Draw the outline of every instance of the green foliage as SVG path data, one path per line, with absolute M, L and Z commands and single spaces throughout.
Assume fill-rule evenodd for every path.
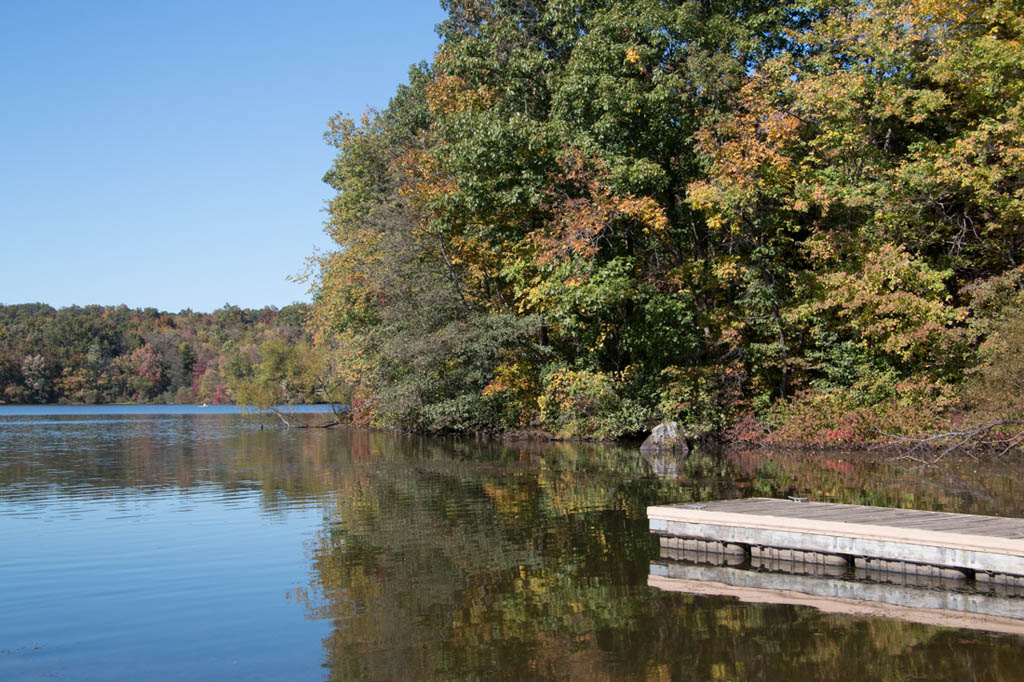
M 970 332 L 981 341 L 977 347 L 976 362 L 963 389 L 969 406 L 988 419 L 1017 420 L 1024 418 L 1024 289 L 1024 268 L 1019 267 L 995 277 L 974 283 L 965 289 L 971 296 Z
M 639 432 L 644 428 L 648 417 L 643 407 L 622 396 L 623 390 L 622 382 L 604 373 L 556 366 L 549 369 L 543 377 L 543 392 L 538 401 L 540 421 L 558 436 L 564 438 L 614 438 Z
M 997 323 L 978 351 L 979 363 L 974 369 L 966 387 L 967 395 L 972 405 L 991 416 L 1009 419 L 1021 419 L 1024 415 L 1024 311 L 1018 307 Z
M 740 397 L 739 388 L 743 378 L 741 370 L 736 366 L 728 367 L 717 365 L 684 368 L 676 366 L 667 367 L 660 376 L 657 411 L 664 419 L 678 421 L 683 434 L 691 439 L 702 440 L 723 432 L 731 422 Z
M 382 423 L 398 423 L 410 428 L 431 431 L 482 431 L 513 426 L 518 422 L 518 415 L 503 411 L 497 391 L 487 389 L 495 380 L 500 365 L 512 352 L 539 357 L 540 350 L 531 349 L 530 339 L 537 333 L 538 322 L 535 318 L 493 314 L 478 314 L 466 320 L 444 321 L 427 317 L 390 327 L 395 336 L 379 347 L 375 373 L 365 378 L 380 386 L 380 405 L 376 417 Z
M 693 439 L 722 433 L 738 416 L 756 414 L 777 434 L 788 419 L 806 436 L 816 425 L 859 436 L 888 427 L 904 432 L 930 401 L 947 410 L 954 387 L 1011 332 L 987 311 L 1009 296 L 1005 277 L 1024 256 L 1024 20 L 1013 1 L 963 4 L 952 0 L 831 0 L 806 4 L 752 0 L 498 3 L 448 0 L 436 59 L 415 67 L 386 110 L 332 120 L 326 138 L 339 152 L 325 179 L 336 191 L 326 228 L 338 248 L 312 261 L 315 334 L 334 343 L 341 377 L 353 385 L 362 417 L 374 423 L 435 431 L 477 431 L 539 426 L 566 437 L 618 437 L 642 432 L 658 420 L 676 419 Z M 905 416 L 886 426 L 890 410 Z
M 252 362 L 241 353 L 237 353 L 229 359 L 226 369 L 227 390 L 236 403 L 266 410 L 277 405 L 297 403 L 340 403 L 345 390 L 333 374 L 327 349 L 315 347 L 308 339 L 290 339 L 280 336 L 269 336 L 255 349 L 256 361 Z

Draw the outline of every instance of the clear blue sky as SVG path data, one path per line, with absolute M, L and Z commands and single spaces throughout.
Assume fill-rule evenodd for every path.
M 340 111 L 359 116 L 368 106 L 385 107 L 397 84 L 406 81 L 410 64 L 431 59 L 438 42 L 434 27 L 444 17 L 437 0 L 407 1 L 153 1 L 93 2 L 36 0 L 0 3 L 0 303 L 44 302 L 56 306 L 97 304 L 211 311 L 227 302 L 244 307 L 281 306 L 307 298 L 305 287 L 284 279 L 300 271 L 314 247 L 329 248 L 331 242 L 323 235 L 324 203 L 331 191 L 320 181 L 334 154 L 321 138 L 328 116 Z

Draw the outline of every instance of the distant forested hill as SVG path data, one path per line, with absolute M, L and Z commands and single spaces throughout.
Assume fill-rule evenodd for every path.
M 308 306 L 304 304 L 250 310 L 228 305 L 209 314 L 191 312 L 169 313 L 156 310 L 98 306 L 55 308 L 44 304 L 0 305 L 0 403 L 102 403 L 127 402 L 190 403 L 194 402 L 231 403 L 236 392 L 258 374 L 268 348 L 279 355 L 284 348 L 293 354 L 311 346 L 303 325 Z M 279 398 L 301 402 L 310 396 L 298 389 Z

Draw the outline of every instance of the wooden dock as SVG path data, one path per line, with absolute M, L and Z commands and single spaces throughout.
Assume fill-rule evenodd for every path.
M 666 536 L 690 539 L 723 553 L 806 563 L 837 564 L 907 572 L 935 571 L 934 575 L 1021 584 L 1024 580 L 1024 519 L 765 498 L 746 499 L 648 507 L 650 532 Z

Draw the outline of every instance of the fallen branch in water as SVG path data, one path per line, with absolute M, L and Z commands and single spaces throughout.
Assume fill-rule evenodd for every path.
M 320 424 L 309 424 L 301 422 L 295 422 L 289 421 L 281 411 L 275 407 L 267 407 L 268 411 L 277 416 L 283 423 L 285 427 L 289 429 L 294 428 L 329 428 L 340 425 L 341 421 L 338 419 L 328 422 Z
M 894 457 L 895 460 L 909 460 L 924 464 L 936 464 L 951 453 L 961 452 L 977 460 L 976 451 L 981 450 L 990 451 L 995 448 L 1001 448 L 996 457 L 1002 457 L 1024 442 L 1024 429 L 1008 435 L 1002 431 L 1003 427 L 1024 425 L 1024 420 L 1014 418 L 992 420 L 968 425 L 964 428 L 931 434 L 926 436 L 907 436 L 880 432 L 880 435 L 889 439 L 889 446 L 895 441 L 913 445 L 910 449 Z M 940 449 L 937 454 L 929 458 L 924 452 Z

